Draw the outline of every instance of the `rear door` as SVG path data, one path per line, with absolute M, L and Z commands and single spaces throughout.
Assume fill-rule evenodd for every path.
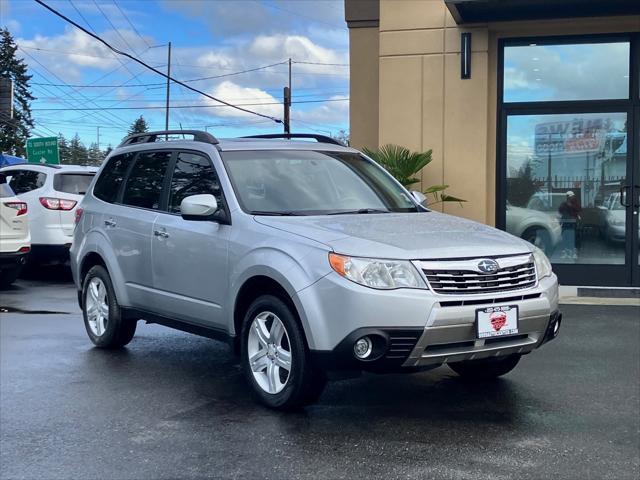
M 152 294 L 151 241 L 153 225 L 162 206 L 162 193 L 165 182 L 166 173 L 171 157 L 171 151 L 141 151 L 132 162 L 121 161 L 124 164 L 128 163 L 128 170 L 120 198 L 103 211 L 101 221 L 104 229 L 111 243 L 124 279 L 131 306 L 152 311 L 153 300 Z
M 200 152 L 178 151 L 172 168 L 171 179 L 168 190 L 166 212 L 158 215 L 153 228 L 152 251 L 153 276 L 156 299 L 155 305 L 163 315 L 221 329 L 225 328 L 222 312 L 223 303 L 228 300 L 228 242 L 231 226 L 209 221 L 187 221 L 180 216 L 180 202 L 189 195 L 210 194 L 215 196 L 220 207 L 224 209 L 224 200 L 217 174 L 210 159 Z

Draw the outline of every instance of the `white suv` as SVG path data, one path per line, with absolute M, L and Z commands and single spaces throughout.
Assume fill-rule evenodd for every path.
M 10 187 L 21 200 L 27 203 L 29 210 L 29 222 L 31 234 L 32 250 L 29 260 L 38 263 L 62 263 L 68 260 L 69 249 L 72 242 L 76 209 L 88 188 L 98 168 L 70 165 L 20 164 L 0 169 L 0 173 L 4 174 Z
M 19 274 L 30 251 L 30 238 L 28 224 L 28 205 L 17 197 L 6 182 L 4 175 L 0 174 L 0 288 L 5 288 L 15 281 Z

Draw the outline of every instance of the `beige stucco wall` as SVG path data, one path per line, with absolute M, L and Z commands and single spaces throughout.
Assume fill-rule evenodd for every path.
M 422 188 L 435 184 L 449 184 L 449 193 L 468 199 L 467 204 L 450 203 L 439 207 L 448 212 L 491 224 L 493 215 L 488 215 L 489 173 L 487 161 L 488 82 L 488 28 L 482 27 L 461 30 L 473 32 L 472 49 L 471 79 L 465 80 L 460 79 L 460 31 L 441 0 L 382 0 L 380 4 L 380 104 L 378 128 L 380 143 L 399 143 L 413 150 L 433 149 L 433 162 L 423 170 Z
M 364 147 L 374 148 L 378 147 L 378 116 L 379 100 L 378 87 L 379 83 L 378 70 L 379 33 L 377 27 L 371 28 L 351 28 L 349 32 L 350 47 L 350 130 L 351 144 L 356 148 L 360 149 Z
M 450 185 L 449 193 L 468 199 L 463 207 L 452 203 L 440 208 L 444 211 L 490 224 L 495 222 L 497 63 L 498 39 L 511 36 L 523 36 L 640 31 L 640 17 L 570 19 L 529 22 L 510 22 L 458 27 L 442 0 L 380 0 L 380 28 L 351 29 L 351 140 L 356 147 L 390 143 L 401 144 L 413 150 L 433 149 L 433 162 L 423 170 L 421 187 L 442 183 Z M 460 34 L 463 30 L 472 32 L 472 58 L 471 79 L 460 79 Z M 374 95 L 378 96 L 378 105 L 371 105 Z M 372 54 L 375 48 L 376 53 L 375 64 Z

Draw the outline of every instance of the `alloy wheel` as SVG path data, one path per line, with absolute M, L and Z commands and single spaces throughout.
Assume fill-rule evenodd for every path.
M 108 296 L 106 287 L 104 283 L 100 278 L 95 277 L 91 279 L 87 289 L 85 305 L 88 323 L 92 333 L 98 337 L 102 336 L 105 332 L 109 316 Z
M 291 373 L 292 363 L 292 353 L 288 334 L 284 325 L 278 316 L 271 312 L 265 311 L 257 315 L 252 322 L 249 330 L 247 348 L 248 360 L 254 379 L 263 391 L 270 394 L 276 394 L 282 391 L 288 382 Z

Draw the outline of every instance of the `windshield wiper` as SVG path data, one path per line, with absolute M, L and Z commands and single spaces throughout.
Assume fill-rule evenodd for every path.
M 252 211 L 251 214 L 253 215 L 274 216 L 304 216 L 304 214 L 292 211 Z
M 391 213 L 390 210 L 379 209 L 371 208 L 363 208 L 363 209 L 347 211 L 340 211 L 328 213 L 327 215 L 335 215 L 356 214 L 370 214 L 387 213 Z

